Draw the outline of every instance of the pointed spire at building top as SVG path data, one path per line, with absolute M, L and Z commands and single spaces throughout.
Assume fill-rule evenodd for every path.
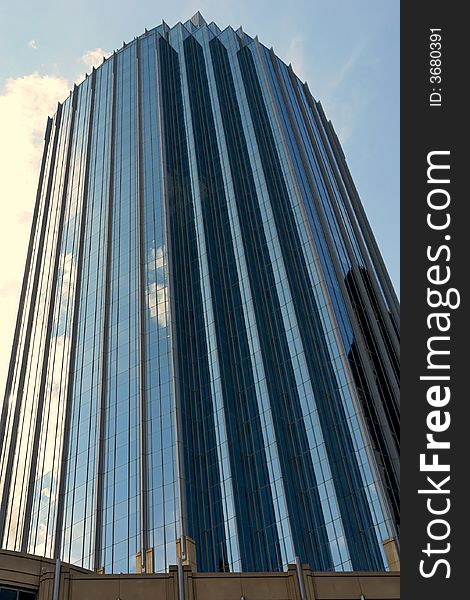
M 191 18 L 190 21 L 197 27 L 201 27 L 205 25 L 207 25 L 207 23 L 204 18 L 198 10 Z

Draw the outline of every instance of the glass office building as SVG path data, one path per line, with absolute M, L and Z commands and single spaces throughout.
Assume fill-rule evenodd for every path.
M 197 14 L 189 21 L 171 28 L 164 23 L 121 47 L 72 91 L 48 122 L 31 236 L 0 426 L 0 531 L 2 548 L 51 557 L 105 572 L 134 572 L 140 556 L 146 556 L 147 571 L 163 571 L 176 562 L 178 540 L 193 539 L 200 571 L 280 571 L 297 556 L 315 570 L 386 570 L 385 541 L 398 538 L 398 303 L 333 128 L 305 83 L 269 49 L 239 29 L 220 29 Z

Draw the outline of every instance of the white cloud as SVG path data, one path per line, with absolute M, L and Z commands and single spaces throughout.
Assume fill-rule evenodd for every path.
M 291 39 L 287 51 L 286 62 L 292 64 L 293 70 L 299 78 L 305 81 L 306 77 L 307 77 L 305 65 L 305 58 L 304 45 L 305 37 L 299 34 L 295 34 Z
M 103 61 L 103 57 L 108 58 L 112 53 L 99 47 L 88 51 L 80 57 L 79 61 L 85 65 L 88 70 L 90 70 L 94 67 L 98 67 Z
M 40 162 L 43 148 L 43 140 L 47 117 L 55 112 L 58 100 L 66 98 L 70 88 L 69 83 L 63 78 L 33 73 L 26 76 L 7 80 L 3 92 L 0 96 L 0 200 L 1 204 L 0 235 L 0 256 L 2 256 L 2 268 L 0 272 L 0 374 L 0 394 L 3 395 L 4 385 L 10 352 L 18 304 L 18 297 L 22 279 L 36 192 Z
M 1 209 L 0 230 L 0 254 L 3 258 L 0 273 L 0 374 L 0 397 L 3 394 L 15 323 L 34 206 L 47 117 L 54 114 L 58 103 L 66 98 L 71 87 L 70 83 L 64 78 L 51 75 L 43 75 L 36 72 L 22 77 L 7 79 L 3 90 L 0 94 L 0 202 Z M 89 70 L 94 66 L 100 65 L 104 56 L 109 56 L 109 52 L 100 48 L 85 52 L 78 61 Z M 31 39 L 27 45 L 33 49 L 37 48 L 36 40 Z
M 157 283 L 153 283 L 147 286 L 147 300 L 150 316 L 153 319 L 157 319 L 159 326 L 165 328 L 168 323 L 167 289 L 164 285 Z
M 112 53 L 99 47 L 92 50 L 89 50 L 82 55 L 78 60 L 78 62 L 82 63 L 86 68 L 87 73 L 91 71 L 94 66 L 96 68 L 103 63 L 103 57 L 108 58 Z M 83 81 L 85 77 L 85 73 L 80 73 L 76 79 L 74 83 L 78 84 Z
M 354 77 L 354 73 L 361 60 L 362 55 L 369 41 L 367 38 L 362 38 L 332 78 L 330 78 L 324 91 L 324 106 L 328 108 L 329 116 L 335 125 L 336 132 L 343 146 L 349 141 L 357 126 L 357 121 L 360 115 L 364 114 L 370 102 L 370 91 L 364 89 L 361 83 Z
M 163 275 L 164 265 L 164 258 L 162 245 L 156 249 L 152 248 L 149 254 L 148 268 L 153 271 L 161 272 Z
M 333 121 L 337 133 L 343 146 L 350 138 L 356 129 L 357 117 L 366 110 L 368 102 L 367 94 L 362 89 L 361 84 L 356 81 L 355 72 L 361 62 L 365 50 L 369 42 L 369 38 L 360 39 L 349 55 L 345 56 L 343 62 L 339 64 L 337 68 L 326 71 L 322 69 L 315 69 L 315 62 L 309 53 L 304 35 L 296 34 L 290 40 L 286 52 L 286 62 L 291 63 L 294 71 L 301 80 L 308 82 L 311 91 L 315 97 L 320 99 L 328 117 Z
M 168 323 L 168 289 L 165 283 L 165 263 L 163 249 L 160 245 L 158 248 L 152 248 L 148 257 L 149 276 L 152 272 L 156 281 L 147 285 L 147 304 L 149 309 L 150 317 L 158 322 L 159 326 L 165 328 Z

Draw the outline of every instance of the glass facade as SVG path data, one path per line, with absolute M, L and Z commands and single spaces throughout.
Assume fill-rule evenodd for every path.
M 135 572 L 137 555 L 147 557 L 147 570 L 161 572 L 176 562 L 178 540 L 193 538 L 199 571 L 277 571 L 299 558 L 316 570 L 382 570 L 388 568 L 383 543 L 398 536 L 399 312 L 397 299 L 349 172 L 335 131 L 306 85 L 270 50 L 241 31 L 206 23 L 198 12 L 189 22 L 170 28 L 164 23 L 123 46 L 75 88 L 48 122 L 30 243 L 0 426 L 0 534 L 3 548 L 47 556 L 106 572 Z

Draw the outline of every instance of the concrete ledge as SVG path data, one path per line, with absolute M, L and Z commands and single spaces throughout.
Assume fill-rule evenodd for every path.
M 152 600 L 179 600 L 177 567 L 171 566 L 166 574 L 116 574 L 100 575 L 75 566 L 62 563 L 60 577 L 59 600 Z M 184 598 L 188 600 L 239 600 L 242 596 L 247 600 L 301 600 L 299 581 L 296 567 L 290 564 L 286 572 L 276 573 L 208 573 L 194 572 L 188 564 L 183 570 Z M 353 572 L 349 573 L 313 573 L 305 564 L 301 571 L 308 600 L 359 600 L 362 594 L 366 600 L 400 600 L 400 576 L 398 572 L 386 573 Z M 38 591 L 38 600 L 52 600 L 55 574 L 55 561 L 47 558 L 0 550 L 0 585 Z

